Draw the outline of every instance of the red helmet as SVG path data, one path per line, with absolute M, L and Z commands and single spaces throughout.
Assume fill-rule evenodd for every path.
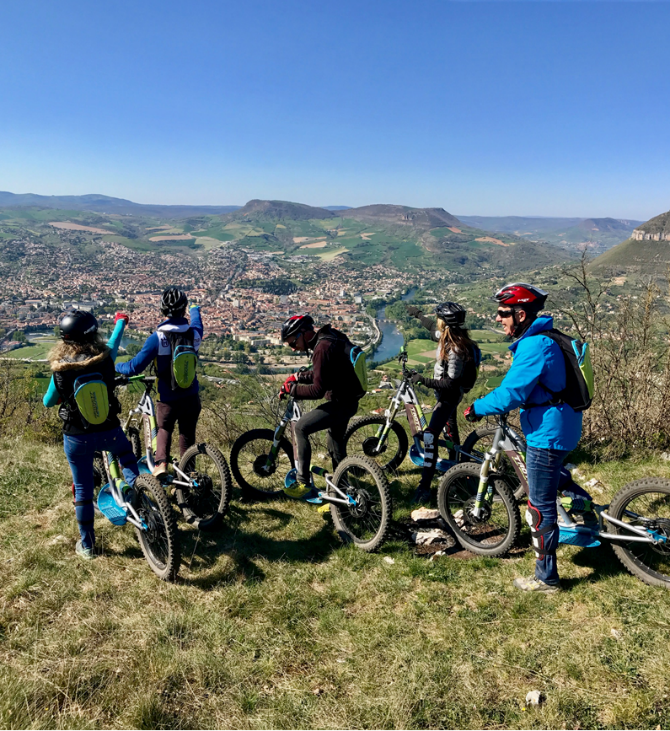
M 513 283 L 503 286 L 494 296 L 494 300 L 500 303 L 512 306 L 520 306 L 526 309 L 537 311 L 543 309 L 548 293 L 532 285 L 525 283 Z

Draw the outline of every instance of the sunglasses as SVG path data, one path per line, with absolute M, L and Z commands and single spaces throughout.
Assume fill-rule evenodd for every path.
M 298 336 L 297 336 L 290 340 L 291 341 L 287 340 L 286 343 L 290 348 L 291 348 L 295 347 L 297 342 Z
M 504 310 L 498 309 L 497 312 L 497 316 L 501 317 L 502 318 L 508 318 L 513 316 L 514 312 L 513 310 Z

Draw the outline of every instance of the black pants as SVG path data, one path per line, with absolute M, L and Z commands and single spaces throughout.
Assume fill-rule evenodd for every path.
M 299 481 L 308 484 L 311 480 L 310 472 L 312 451 L 309 436 L 319 431 L 328 429 L 327 448 L 333 463 L 334 470 L 346 456 L 346 448 L 344 437 L 349 420 L 355 415 L 358 409 L 358 402 L 331 402 L 324 403 L 304 414 L 294 426 L 297 452 L 297 477 Z
M 200 397 L 196 395 L 169 402 L 158 402 L 156 406 L 156 412 L 158 431 L 155 458 L 155 464 L 166 462 L 170 453 L 172 436 L 176 423 L 179 422 L 179 441 L 180 457 L 184 454 L 187 449 L 196 442 L 196 428 L 201 409 Z
M 458 403 L 439 400 L 434 409 L 428 426 L 424 432 L 424 464 L 418 489 L 423 491 L 429 490 L 435 473 L 438 454 L 438 439 L 444 427 L 448 425 L 448 430 L 454 443 L 459 444 L 459 437 L 456 410 Z

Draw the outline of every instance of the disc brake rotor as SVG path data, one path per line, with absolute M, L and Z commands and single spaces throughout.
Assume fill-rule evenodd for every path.
M 474 514 L 476 499 L 476 497 L 472 497 L 467 500 L 463 507 L 463 513 L 465 518 L 470 525 L 474 525 L 488 521 L 491 515 L 491 507 L 485 500 L 480 508 L 480 514 L 478 518 Z
M 355 500 L 355 504 L 351 504 L 347 507 L 352 515 L 358 518 L 362 518 L 368 513 L 371 500 L 368 492 L 364 489 L 357 489 L 346 493 Z
M 377 455 L 382 454 L 386 451 L 386 444 L 384 444 L 378 449 L 379 441 L 379 437 L 368 437 L 363 441 L 362 445 L 363 451 L 366 456 L 373 457 Z
M 265 478 L 274 474 L 277 468 L 276 462 L 271 462 L 269 466 L 267 465 L 268 461 L 268 455 L 263 454 L 256 457 L 253 463 L 253 471 L 257 476 Z

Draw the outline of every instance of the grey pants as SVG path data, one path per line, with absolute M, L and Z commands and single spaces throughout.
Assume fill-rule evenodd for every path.
M 324 403 L 304 414 L 294 426 L 294 431 L 296 440 L 297 464 L 297 479 L 308 485 L 311 481 L 310 471 L 312 451 L 309 436 L 319 431 L 328 429 L 327 448 L 333 463 L 334 470 L 346 456 L 346 448 L 344 437 L 349 420 L 355 415 L 358 409 L 358 401 L 346 402 L 331 402 Z

